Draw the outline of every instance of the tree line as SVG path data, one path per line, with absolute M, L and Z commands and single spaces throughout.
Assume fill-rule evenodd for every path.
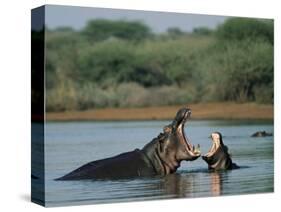
M 81 31 L 66 27 L 51 29 L 46 28 L 45 36 L 46 40 L 46 84 L 47 94 L 46 105 L 47 111 L 80 110 L 103 107 L 135 107 L 169 105 L 201 102 L 220 101 L 253 102 L 273 104 L 273 51 L 274 47 L 273 28 L 273 21 L 269 20 L 246 18 L 230 18 L 213 30 L 204 27 L 196 28 L 191 32 L 185 32 L 177 28 L 170 28 L 164 33 L 154 33 L 148 26 L 141 22 L 133 21 L 91 20 Z M 36 40 L 36 35 L 31 37 Z

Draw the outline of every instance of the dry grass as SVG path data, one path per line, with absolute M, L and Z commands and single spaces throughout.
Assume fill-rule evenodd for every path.
M 86 120 L 157 120 L 172 119 L 175 115 L 179 108 L 180 108 L 186 105 L 179 105 L 175 106 L 152 107 L 138 108 L 115 108 L 95 109 L 83 111 L 50 112 L 46 116 L 47 120 L 54 121 L 63 121 Z M 231 103 L 201 103 L 199 104 L 191 104 L 187 106 L 192 109 L 192 119 L 269 119 L 267 120 L 273 119 L 273 105 L 260 105 L 252 103 L 243 104 Z

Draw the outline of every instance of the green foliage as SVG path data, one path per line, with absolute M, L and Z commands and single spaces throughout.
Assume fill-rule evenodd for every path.
M 152 34 L 151 33 L 149 27 L 137 21 L 122 21 L 124 20 L 114 21 L 102 19 L 97 19 L 99 20 L 93 20 L 88 22 L 85 28 L 83 29 L 82 34 L 86 36 L 90 41 L 100 41 L 108 39 L 113 37 L 128 40 L 134 40 L 138 41 L 148 37 Z
M 198 27 L 193 29 L 193 33 L 194 35 L 198 35 L 207 36 L 212 34 L 213 32 L 212 30 L 206 27 Z
M 218 27 L 216 34 L 220 39 L 233 40 L 242 40 L 246 39 L 253 40 L 261 39 L 270 43 L 273 44 L 274 38 L 273 33 L 274 35 L 274 31 L 273 20 L 264 20 L 249 18 L 233 18 L 226 20 L 222 25 Z
M 80 77 L 83 81 L 86 80 L 94 81 L 103 84 L 115 82 L 118 83 L 125 79 L 126 75 L 127 74 L 131 73 L 133 68 L 131 62 L 134 58 L 133 53 L 133 49 L 123 41 L 114 40 L 112 41 L 104 41 L 99 43 L 94 46 L 90 46 L 86 47 L 81 51 L 77 60 L 79 65 L 80 73 Z
M 185 32 L 184 32 L 180 29 L 176 27 L 171 27 L 167 29 L 168 36 L 171 38 L 177 38 L 186 34 Z
M 54 89 L 50 89 L 47 93 L 46 110 L 49 111 L 81 110 L 92 108 L 115 107 L 136 107 L 151 106 L 155 105 L 160 106 L 175 104 L 182 104 L 194 101 L 193 96 L 195 90 L 191 87 L 180 88 L 174 85 L 170 86 L 165 86 L 145 88 L 137 83 L 123 83 L 113 86 L 105 88 L 102 88 L 91 83 L 80 85 L 71 81 L 65 81 L 60 84 Z
M 162 80 L 158 83 L 153 85 L 165 85 L 176 84 L 177 86 L 181 86 L 188 83 L 192 83 L 193 79 L 192 80 L 193 76 L 196 71 L 197 55 L 198 51 L 201 51 L 205 46 L 211 44 L 213 40 L 208 38 L 200 39 L 188 36 L 184 36 L 186 37 L 179 38 L 175 40 L 171 39 L 164 42 L 160 40 L 156 41 L 148 41 L 142 44 L 140 48 L 137 48 L 137 52 L 138 58 L 140 58 L 139 65 L 144 67 L 155 73 L 158 72 L 158 77 L 162 74 Z
M 195 38 L 187 37 L 177 40 L 170 40 L 166 42 L 149 40 L 138 44 L 134 44 L 121 40 L 109 40 L 100 42 L 95 45 L 83 48 L 77 59 L 78 61 L 80 73 L 79 77 L 82 81 L 87 80 L 95 81 L 96 82 L 103 86 L 114 84 L 130 82 L 135 82 L 145 87 L 168 85 L 175 83 L 179 86 L 187 81 L 193 73 L 194 61 L 193 57 L 196 57 L 196 52 L 201 48 L 200 43 L 210 42 L 210 39 L 199 40 Z M 194 46 L 193 42 L 198 42 Z
M 221 43 L 211 47 L 206 53 L 205 61 L 201 65 L 201 69 L 205 70 L 203 76 L 207 86 L 204 88 L 210 91 L 206 92 L 207 98 L 223 101 L 237 101 L 241 102 L 258 100 L 260 103 L 262 98 L 268 103 L 272 102 L 273 95 L 269 91 L 273 92 L 273 47 L 268 43 L 245 40 L 238 42 L 239 41 L 233 42 Z M 260 87 L 268 88 L 263 90 L 263 93 L 258 92 Z M 267 89 L 267 95 L 265 92 Z
M 190 34 L 183 32 L 176 28 L 170 28 L 167 33 L 153 35 L 147 26 L 138 22 L 99 20 L 91 21 L 82 31 L 75 31 L 70 28 L 60 28 L 56 30 L 46 30 L 46 80 L 47 98 L 46 105 L 47 111 L 80 110 L 101 107 L 134 107 L 168 105 L 205 101 L 232 101 L 245 102 L 254 101 L 260 103 L 273 103 L 273 22 L 255 19 L 230 18 L 216 30 L 210 31 L 205 28 L 197 28 Z M 34 33 L 33 39 L 37 38 Z

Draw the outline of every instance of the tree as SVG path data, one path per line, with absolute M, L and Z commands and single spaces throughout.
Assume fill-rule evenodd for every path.
M 273 32 L 274 32 L 273 21 L 271 20 L 264 20 L 249 18 L 231 18 L 227 20 L 223 23 L 223 24 L 219 26 L 216 33 L 217 37 L 223 40 L 242 40 L 246 39 L 253 40 L 261 39 L 270 43 L 273 44 L 274 39 Z
M 138 41 L 146 38 L 150 36 L 151 34 L 150 28 L 144 24 L 140 22 L 136 21 L 122 21 L 124 20 L 115 21 L 100 19 L 96 20 L 93 20 L 89 21 L 85 28 L 81 31 L 89 40 L 94 41 L 98 41 L 105 40 L 109 38 L 114 37 L 121 39 Z
M 198 35 L 206 35 L 204 36 L 212 34 L 213 31 L 210 29 L 206 27 L 198 27 L 193 29 L 193 34 Z

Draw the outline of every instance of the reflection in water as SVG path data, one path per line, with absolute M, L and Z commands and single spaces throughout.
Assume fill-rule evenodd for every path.
M 200 189 L 200 184 L 201 184 L 205 183 L 209 185 L 208 193 L 209 193 L 213 196 L 218 196 L 222 195 L 223 191 L 223 178 L 225 181 L 226 175 L 227 177 L 226 173 L 220 172 L 209 172 L 207 176 L 207 178 L 201 178 L 203 179 L 201 180 L 206 182 L 200 182 L 200 179 L 195 179 L 198 174 L 194 173 L 180 174 L 177 173 L 168 175 L 163 178 L 163 181 L 160 181 L 160 187 L 164 194 L 165 195 L 179 197 L 194 197 L 197 189 L 201 190 Z
M 161 186 L 161 188 L 163 191 L 164 195 L 172 196 L 177 197 L 192 197 L 193 190 L 194 186 L 194 175 L 192 174 L 187 175 L 183 175 L 176 173 L 165 176 L 163 179 L 164 180 L 160 182 Z
M 211 193 L 213 196 L 217 196 L 221 195 L 223 187 L 222 186 L 222 175 L 221 177 L 222 173 L 220 172 L 212 172 L 210 173 L 211 177 Z

